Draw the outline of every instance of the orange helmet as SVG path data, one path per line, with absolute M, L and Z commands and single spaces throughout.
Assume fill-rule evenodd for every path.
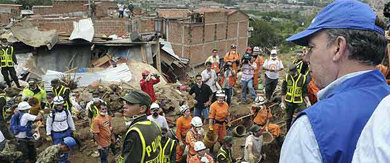
M 252 49 L 249 45 L 246 50 L 247 51 L 252 51 Z

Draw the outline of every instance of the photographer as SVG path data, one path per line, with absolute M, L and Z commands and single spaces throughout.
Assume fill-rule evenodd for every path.
M 252 58 L 249 54 L 245 54 L 242 59 L 242 63 L 241 67 L 242 73 L 241 81 L 242 87 L 242 101 L 243 103 L 247 103 L 247 89 L 248 91 L 248 88 L 251 93 L 252 100 L 256 98 L 256 94 L 254 89 L 253 86 L 253 79 L 254 71 L 257 67 L 256 63 L 252 61 L 254 60 Z
M 157 74 L 150 74 L 150 72 L 146 70 L 142 72 L 143 79 L 140 80 L 140 84 L 141 90 L 148 94 L 151 98 L 152 99 L 151 101 L 152 103 L 157 100 L 156 99 L 156 98 L 153 86 L 154 85 L 160 82 L 160 76 Z
M 222 88 L 224 91 L 227 98 L 227 102 L 230 107 L 232 92 L 233 92 L 233 88 L 236 82 L 236 73 L 233 71 L 232 66 L 232 62 L 226 62 L 223 69 L 221 83 Z

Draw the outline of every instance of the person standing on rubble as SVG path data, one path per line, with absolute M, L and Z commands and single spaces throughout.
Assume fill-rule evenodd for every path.
M 220 63 L 220 59 L 218 54 L 218 50 L 217 49 L 213 49 L 212 51 L 212 55 L 207 58 L 205 64 L 208 62 L 211 62 L 211 66 L 212 68 L 216 73 L 217 74 L 221 73 L 220 72 L 220 67 L 219 69 Z
M 56 144 L 46 148 L 45 150 L 38 155 L 37 162 L 35 163 L 51 163 L 60 162 L 61 155 L 68 153 L 69 151 L 78 145 L 79 145 L 76 140 L 72 137 L 67 137 L 63 139 L 60 144 Z
M 257 163 L 261 161 L 262 157 L 261 150 L 262 152 L 263 140 L 262 129 L 261 127 L 257 125 L 253 125 L 249 130 L 250 131 L 250 135 L 246 138 L 244 152 L 244 160 L 250 163 Z
M 335 0 L 320 11 L 307 29 L 286 39 L 302 46 L 309 46 L 309 53 L 303 58 L 309 63 L 311 74 L 315 79 L 316 85 L 321 89 L 318 93 L 319 102 L 299 114 L 287 135 L 282 147 L 280 161 L 281 163 L 290 162 L 351 162 L 359 138 L 365 125 L 382 100 L 390 94 L 390 89 L 380 71 L 375 69 L 375 65 L 381 63 L 386 52 L 387 41 L 384 35 L 384 24 L 370 7 L 370 6 L 362 2 L 354 0 Z
M 160 76 L 157 74 L 149 74 L 151 73 L 147 70 L 145 70 L 142 73 L 142 77 L 144 78 L 140 80 L 140 84 L 141 90 L 148 94 L 151 98 L 151 103 L 152 103 L 156 101 L 156 96 L 154 90 L 153 85 L 158 84 L 160 81 Z
M 10 89 L 11 85 L 11 82 L 9 78 L 9 74 L 15 83 L 18 88 L 20 88 L 19 82 L 16 73 L 14 66 L 15 64 L 18 65 L 16 55 L 14 55 L 14 50 L 13 48 L 7 40 L 8 39 L 2 38 L 1 39 L 1 46 L 2 50 L 0 52 L 1 72 L 3 76 L 4 80 L 7 84 Z
M 223 144 L 221 146 L 217 155 L 217 162 L 220 163 L 233 163 L 237 161 L 233 158 L 232 152 L 233 138 L 234 137 L 229 136 L 225 136 L 223 140 Z
M 162 156 L 161 161 L 163 163 L 175 163 L 176 161 L 176 151 L 177 141 L 173 139 L 168 136 L 168 129 L 164 127 L 161 128 L 162 134 L 162 138 L 161 143 L 162 149 L 161 158 Z
M 191 157 L 197 154 L 197 153 L 194 148 L 195 144 L 197 141 L 201 141 L 203 138 L 204 131 L 202 127 L 204 126 L 200 117 L 193 117 L 191 123 L 192 128 L 188 131 L 185 138 L 186 138 L 186 142 L 187 146 L 189 152 L 188 153 L 187 158 Z M 188 159 L 187 160 L 188 162 Z
M 281 107 L 286 110 L 286 125 L 287 131 L 290 129 L 294 113 L 295 113 L 296 109 L 298 109 L 297 111 L 299 112 L 303 110 L 303 103 L 305 102 L 307 108 L 311 106 L 310 100 L 309 99 L 307 95 L 307 89 L 306 76 L 299 73 L 297 69 L 297 65 L 293 64 L 289 66 L 289 74 L 287 74 L 285 80 L 283 81 L 282 88 L 282 98 Z
M 212 68 L 212 63 L 210 62 L 206 62 L 205 64 L 206 68 L 207 69 L 203 70 L 201 74 L 203 83 L 207 84 L 211 89 L 213 94 L 211 102 L 204 106 L 206 106 L 206 107 L 216 100 L 215 94 L 217 91 L 217 86 L 216 86 L 218 78 L 216 73 Z
M 230 127 L 230 113 L 229 106 L 225 101 L 225 93 L 221 91 L 217 91 L 217 98 L 219 99 L 210 106 L 209 125 L 209 130 L 214 132 L 217 136 L 218 134 L 218 141 L 221 145 L 223 143 L 223 139 L 227 134 L 227 132 L 226 127 Z M 213 148 L 211 148 L 210 151 L 213 152 Z
M 265 61 L 263 65 L 263 69 L 265 70 L 265 89 L 266 97 L 268 101 L 272 101 L 271 99 L 275 89 L 278 84 L 279 74 L 279 72 L 283 70 L 284 68 L 282 61 L 277 57 L 277 51 L 276 49 L 272 49 L 271 52 L 271 56 L 267 59 Z
M 205 145 L 202 141 L 198 141 L 194 143 L 194 149 L 196 152 L 196 154 L 192 156 L 188 159 L 188 163 L 214 163 L 214 159 L 207 153 L 207 149 Z
M 241 68 L 242 74 L 241 80 L 242 90 L 241 98 L 243 103 L 247 103 L 247 95 L 248 89 L 249 89 L 252 99 L 255 99 L 256 97 L 256 93 L 254 88 L 253 87 L 253 81 L 254 71 L 257 67 L 256 63 L 254 61 L 253 63 L 253 58 L 248 54 L 246 54 L 243 56 Z
M 228 63 L 225 63 L 222 73 L 221 84 L 222 88 L 225 93 L 226 97 L 226 100 L 229 106 L 231 106 L 231 99 L 233 92 L 233 88 L 235 84 L 236 80 L 236 74 L 233 70 L 232 67 L 232 63 L 230 62 L 226 62 Z
M 7 126 L 6 115 L 7 104 L 5 91 L 4 90 L 6 87 L 6 85 L 2 83 L 0 83 L 0 151 L 2 151 L 2 147 L 4 148 L 5 143 L 5 139 L 12 140 L 10 139 L 14 139 L 14 135 L 9 131 L 9 127 Z
M 169 128 L 166 118 L 163 116 L 159 115 L 160 106 L 156 103 L 152 103 L 151 107 L 150 108 L 152 115 L 150 115 L 146 118 L 149 119 L 151 121 L 153 121 L 158 124 L 160 128 L 165 128 L 169 129 Z
M 194 116 L 198 116 L 199 117 L 203 116 L 203 120 L 207 121 L 206 120 L 208 117 L 208 107 L 211 103 L 211 99 L 213 95 L 213 93 L 210 87 L 202 82 L 202 76 L 198 74 L 197 76 L 196 74 L 196 84 L 193 85 L 190 90 L 189 93 L 191 95 L 195 94 L 195 98 L 196 102 L 194 110 Z
M 52 90 L 52 94 L 53 92 L 55 96 L 61 96 L 64 100 L 65 101 L 64 105 L 68 111 L 72 113 L 72 103 L 70 99 L 70 89 L 62 85 L 59 79 L 53 79 L 51 82 Z
M 254 61 L 256 64 L 256 69 L 254 70 L 253 81 L 253 85 L 254 89 L 258 89 L 259 78 L 261 78 L 261 73 L 263 69 L 263 57 L 260 56 L 261 51 L 259 47 L 257 46 L 256 45 L 253 49 L 253 54 L 252 54 Z
M 134 118 L 129 127 L 123 140 L 123 145 L 118 163 L 131 163 L 135 162 L 139 163 L 152 162 L 158 162 L 159 159 L 161 159 L 161 150 L 162 152 L 161 141 L 162 137 L 160 128 L 155 122 L 148 120 L 146 114 L 149 107 L 151 103 L 151 99 L 149 95 L 139 90 L 133 90 L 123 97 L 122 96 L 124 110 L 123 115 L 128 118 Z
M 74 134 L 71 134 L 76 130 L 72 115 L 69 111 L 65 109 L 64 103 L 65 103 L 64 99 L 60 96 L 56 96 L 53 100 L 54 106 L 54 108 L 49 115 L 46 121 L 46 129 L 47 135 L 48 140 L 52 139 L 53 140 L 53 144 L 60 144 L 66 136 L 67 137 L 68 137 Z M 61 163 L 65 163 L 67 162 L 68 154 L 66 153 L 64 154 L 63 154 L 60 160 Z
M 226 54 L 224 58 L 224 62 L 226 63 L 227 62 L 232 62 L 232 67 L 236 74 L 238 71 L 238 67 L 240 64 L 240 55 L 241 54 L 237 53 L 237 49 L 236 45 L 232 44 L 230 48 L 231 50 L 227 53 Z
M 267 102 L 265 98 L 261 96 L 258 96 L 256 99 L 254 104 L 252 105 L 251 112 L 254 116 L 254 117 L 253 121 L 255 125 L 257 125 L 261 126 L 264 131 L 267 127 L 269 130 L 269 131 L 274 137 L 279 138 L 280 134 L 280 126 L 276 124 L 269 123 L 269 119 L 272 118 L 272 114 L 271 109 L 266 106 Z
M 187 105 L 182 105 L 180 108 L 180 112 L 182 116 L 179 117 L 176 121 L 176 136 L 179 142 L 179 145 L 177 146 L 176 162 L 181 162 L 183 157 L 184 149 L 187 144 L 186 143 L 186 134 L 191 128 L 191 123 L 192 119 L 190 109 L 191 108 Z
M 46 91 L 42 88 L 40 87 L 36 81 L 36 79 L 30 79 L 28 83 L 29 85 L 29 87 L 24 88 L 22 94 L 22 99 L 25 101 L 31 101 L 31 100 L 35 101 L 31 98 L 36 98 L 37 102 L 36 106 L 32 106 L 35 107 L 31 109 L 31 114 L 37 115 L 40 109 L 45 107 L 47 102 Z
M 108 114 L 108 108 L 105 103 L 102 103 L 99 108 L 99 114 L 94 120 L 94 125 L 92 129 L 92 131 L 94 135 L 94 139 L 97 145 L 98 145 L 98 149 L 100 157 L 101 163 L 108 163 L 108 157 L 110 144 L 115 141 L 114 135 L 112 133 L 112 129 L 111 118 Z
M 94 120 L 96 117 L 96 116 L 100 114 L 99 111 L 99 107 L 103 102 L 107 107 L 107 103 L 101 99 L 100 100 L 99 94 L 101 93 L 97 90 L 95 90 L 92 94 L 92 99 L 91 101 L 87 103 L 86 107 L 87 115 L 89 119 L 89 122 L 91 126 L 91 130 L 93 128 Z

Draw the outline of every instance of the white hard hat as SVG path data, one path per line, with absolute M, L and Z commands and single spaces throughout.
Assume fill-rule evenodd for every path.
M 273 54 L 277 54 L 277 50 L 276 49 L 272 49 L 274 50 L 271 50 L 271 56 Z
M 262 96 L 257 96 L 255 99 L 255 103 L 261 105 L 267 102 L 267 100 Z
M 205 144 L 201 141 L 197 141 L 196 143 L 195 141 L 194 148 L 194 149 L 196 152 L 206 149 L 206 148 Z
M 225 97 L 225 95 L 224 91 L 218 90 L 216 93 L 216 97 Z
M 24 101 L 18 104 L 18 110 L 28 110 L 32 107 L 28 104 L 29 103 Z
M 180 113 L 183 114 L 186 110 L 190 108 L 188 105 L 183 105 L 181 106 L 180 107 Z
M 64 99 L 60 96 L 55 96 L 57 97 L 54 97 L 53 101 L 54 105 L 63 104 L 64 103 Z
M 153 109 L 160 108 L 158 104 L 156 103 L 152 103 L 150 109 L 152 110 Z
M 197 116 L 195 117 L 191 120 L 191 125 L 193 125 L 195 127 L 202 127 L 203 125 L 202 121 L 200 117 Z
M 203 156 L 200 161 L 204 163 L 209 163 L 209 160 L 207 159 L 208 158 Z
M 256 45 L 253 49 L 254 52 L 260 52 L 260 48 L 257 46 Z

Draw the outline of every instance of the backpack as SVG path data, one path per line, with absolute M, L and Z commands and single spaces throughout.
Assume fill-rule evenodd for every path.
M 58 111 L 55 109 L 53 109 L 51 113 L 52 115 L 52 122 L 51 126 L 53 127 L 53 125 L 55 121 L 55 113 Z M 69 114 L 67 109 L 64 109 L 64 110 L 66 113 L 66 118 L 67 124 L 68 122 L 68 114 Z M 69 124 L 68 125 L 68 127 L 70 127 Z
M 13 115 L 10 121 L 10 131 L 15 135 L 16 135 L 20 132 L 27 132 L 27 136 L 28 135 L 31 133 L 32 136 L 31 130 L 31 126 L 32 122 L 28 122 L 25 127 L 20 125 L 20 121 L 23 115 L 23 113 L 17 113 Z

